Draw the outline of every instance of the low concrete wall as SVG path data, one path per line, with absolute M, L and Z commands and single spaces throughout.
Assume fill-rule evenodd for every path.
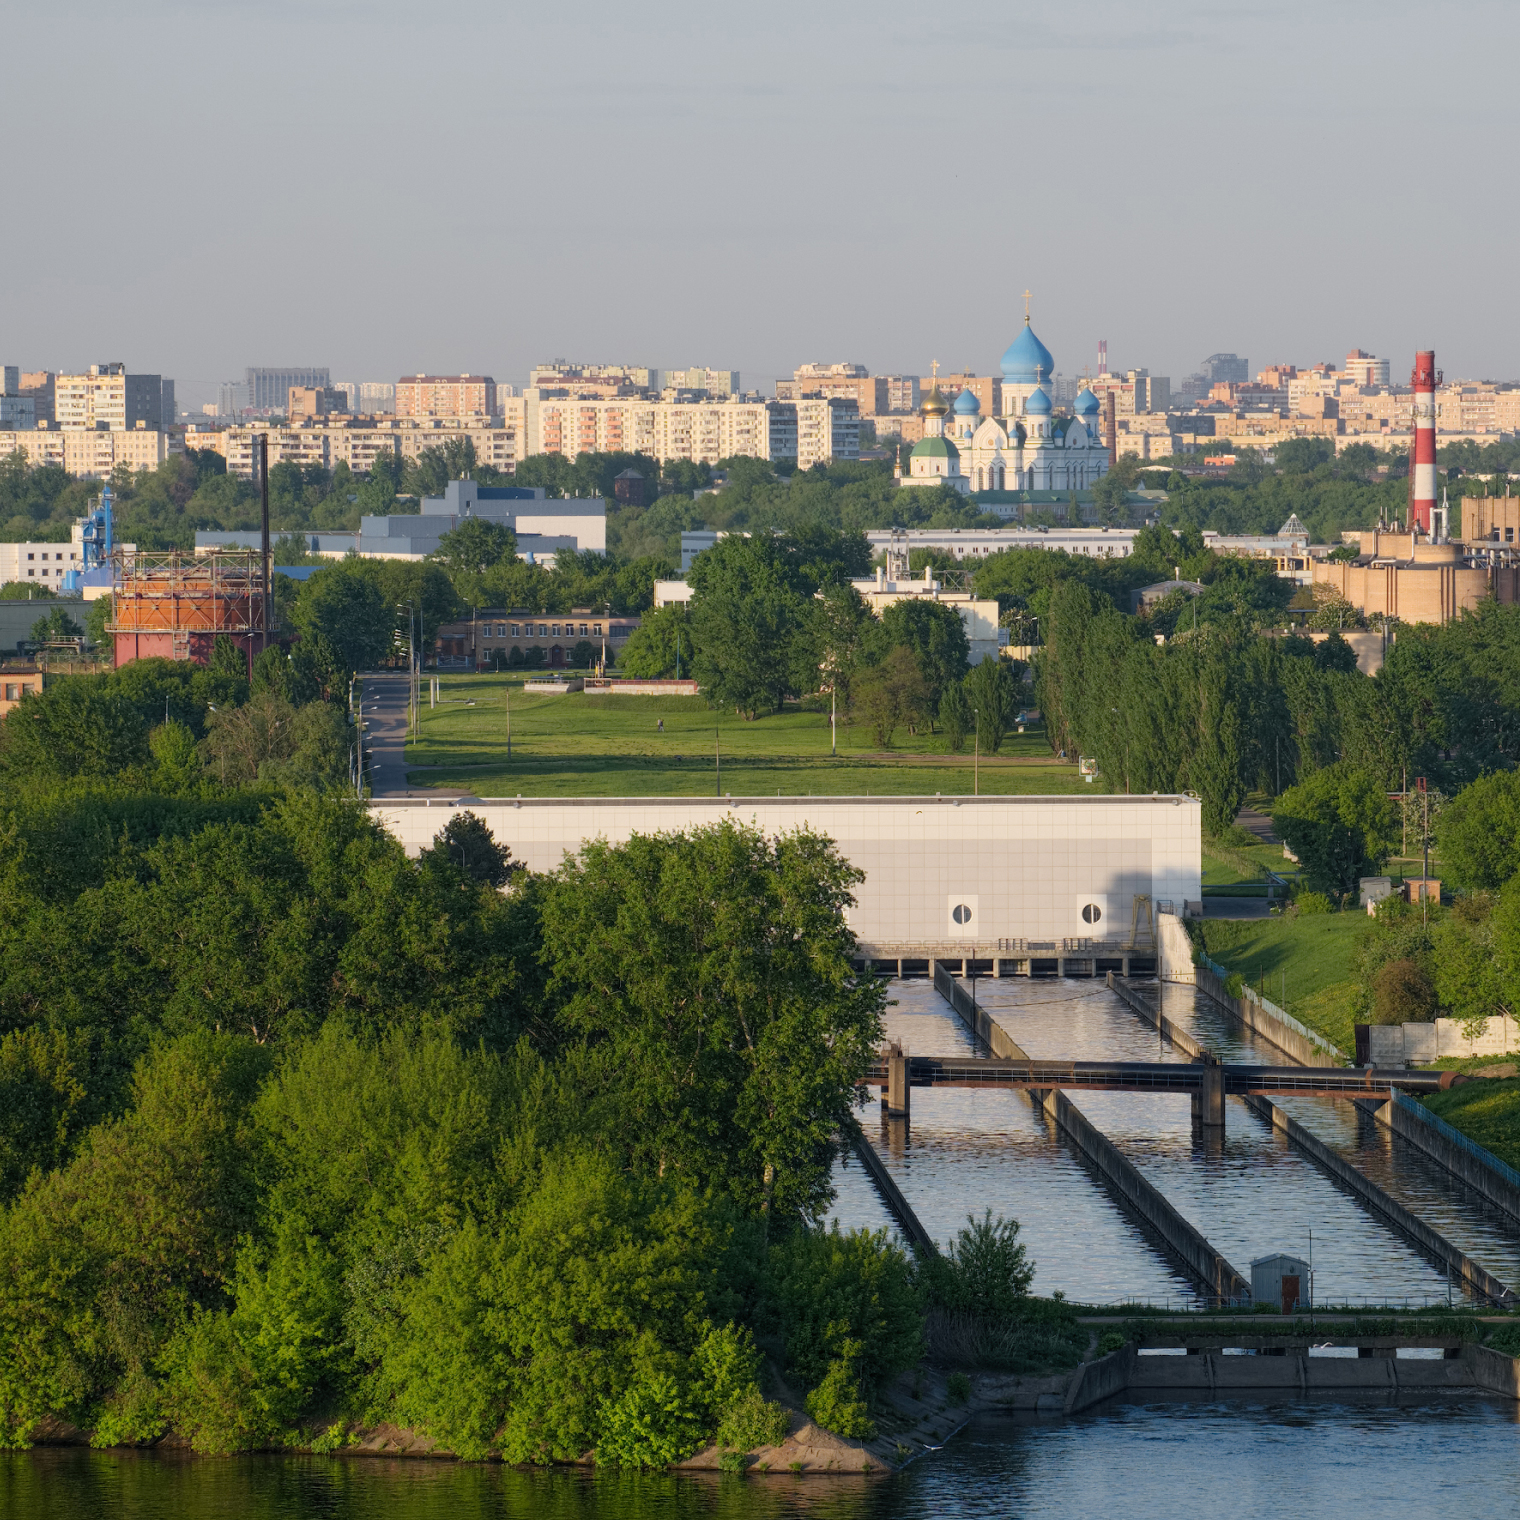
M 1207 1052 L 1187 1031 L 1183 1030 L 1152 1005 L 1148 997 L 1109 973 L 1106 984 L 1139 1016 L 1154 1027 L 1177 1048 L 1196 1061 L 1202 1059 Z
M 1122 1392 L 1130 1386 L 1133 1367 L 1137 1359 L 1136 1348 L 1131 1344 L 1119 1350 L 1079 1366 L 1072 1376 L 1063 1404 L 1063 1413 L 1071 1415 Z
M 1483 1346 L 1468 1344 L 1462 1347 L 1461 1361 L 1470 1368 L 1474 1384 L 1485 1391 L 1520 1400 L 1520 1360 Z
M 972 996 L 956 981 L 942 964 L 936 961 L 934 965 L 934 985 L 956 1013 L 978 1039 L 991 1050 L 993 1056 L 1002 1059 L 1028 1060 L 1030 1056 L 979 1006 L 974 1004 Z
M 1393 1066 L 1427 1064 L 1444 1058 L 1482 1056 L 1520 1056 L 1520 1023 L 1506 1016 L 1489 1017 L 1483 1036 L 1473 1038 L 1464 1033 L 1465 1021 L 1443 1018 L 1428 1022 L 1386 1026 L 1372 1025 L 1367 1027 L 1368 1061 L 1375 1066 Z
M 1058 1089 L 1040 1094 L 1041 1106 L 1101 1173 L 1135 1215 L 1143 1221 L 1189 1269 L 1213 1297 L 1232 1303 L 1250 1299 L 1250 1284 L 1113 1145 Z
M 1346 1055 L 1321 1037 L 1312 1033 L 1269 1003 L 1264 1003 L 1253 993 L 1237 998 L 1229 994 L 1222 979 L 1206 967 L 1195 967 L 1196 985 L 1236 1020 L 1299 1064 L 1315 1066 L 1325 1065 L 1329 1057 L 1344 1063 Z
M 1247 1095 L 1242 1100 L 1286 1136 L 1288 1140 L 1335 1180 L 1343 1185 L 1425 1251 L 1447 1266 L 1456 1281 L 1492 1302 L 1509 1306 L 1515 1302 L 1512 1290 L 1461 1251 L 1446 1238 L 1399 1203 L 1347 1161 L 1264 1096 Z
M 1158 950 L 1158 974 L 1163 982 L 1194 984 L 1196 970 L 1192 957 L 1192 943 L 1181 920 L 1173 914 L 1161 912 L 1156 915 Z
M 914 1213 L 892 1176 L 862 1128 L 857 1124 L 850 1139 L 854 1149 L 869 1173 L 885 1205 L 894 1216 L 915 1250 L 922 1253 L 933 1255 L 938 1253 L 937 1243 Z
M 1377 1121 L 1422 1151 L 1508 1216 L 1512 1224 L 1520 1224 L 1520 1174 L 1439 1118 L 1418 1101 L 1398 1092 L 1386 1104 L 1368 1105 Z
M 1301 1351 L 1281 1356 L 1227 1355 L 1209 1351 L 1198 1355 L 1136 1356 L 1128 1387 L 1132 1390 L 1200 1392 L 1212 1397 L 1270 1389 L 1302 1394 L 1331 1390 L 1362 1389 L 1387 1391 L 1416 1390 L 1464 1391 L 1487 1386 L 1465 1354 L 1456 1358 L 1396 1358 L 1390 1354 L 1364 1358 L 1311 1356 Z

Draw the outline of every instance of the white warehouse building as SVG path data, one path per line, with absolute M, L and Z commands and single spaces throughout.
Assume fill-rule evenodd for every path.
M 996 948 L 998 941 L 1124 940 L 1132 933 L 1137 895 L 1150 900 L 1140 908 L 1182 915 L 1201 900 L 1200 801 L 1189 796 L 1088 796 L 466 799 L 461 804 L 420 799 L 389 799 L 371 804 L 371 813 L 415 856 L 444 828 L 453 806 L 465 806 L 484 820 L 496 840 L 534 872 L 550 872 L 592 839 L 622 843 L 635 834 L 687 831 L 727 819 L 759 828 L 770 838 L 805 827 L 829 837 L 866 876 L 846 917 L 858 939 L 872 946 L 959 942 Z

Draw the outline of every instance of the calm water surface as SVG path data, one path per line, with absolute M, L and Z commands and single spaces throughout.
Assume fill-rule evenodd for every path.
M 1280 1520 L 1284 1517 L 1405 1516 L 1416 1503 L 1425 1513 L 1491 1520 L 1520 1514 L 1520 1449 L 1513 1406 L 1477 1398 L 1429 1402 L 1381 1400 L 1365 1402 L 1116 1403 L 1069 1421 L 1042 1423 L 984 1416 L 932 1454 L 890 1479 L 523 1473 L 485 1465 L 323 1458 L 179 1459 L 70 1450 L 0 1454 L 0 1512 L 9 1520 L 408 1520 L 790 1520 L 978 1520 L 982 1517 L 1112 1516 L 1130 1520 Z

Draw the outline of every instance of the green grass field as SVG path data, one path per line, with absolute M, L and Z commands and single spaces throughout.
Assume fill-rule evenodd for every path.
M 748 723 L 730 712 L 716 712 L 700 697 L 628 697 L 579 693 L 525 696 L 520 676 L 485 674 L 443 677 L 440 707 L 423 707 L 420 738 L 407 746 L 408 785 L 462 787 L 482 796 L 705 795 L 719 790 L 738 796 L 971 794 L 976 779 L 972 753 L 950 755 L 944 735 L 897 733 L 891 752 L 880 752 L 866 728 L 838 725 L 838 757 L 831 757 L 828 711 L 798 706 Z M 986 794 L 1060 794 L 1087 790 L 1074 765 L 1055 762 L 1041 731 L 1007 735 L 999 756 L 980 759 L 980 790 Z M 721 789 L 714 751 L 721 753 Z
M 1352 974 L 1357 941 L 1370 922 L 1358 912 L 1241 921 L 1205 920 L 1202 926 L 1208 956 L 1233 973 L 1238 972 L 1252 987 L 1260 987 L 1265 996 L 1349 1054 L 1355 1045 L 1350 1002 L 1357 985 Z

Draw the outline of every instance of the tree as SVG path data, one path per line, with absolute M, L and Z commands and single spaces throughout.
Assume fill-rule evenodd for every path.
M 105 678 L 73 676 L 52 685 L 40 693 L 31 694 L 0 723 L 0 762 L 10 774 L 57 778 L 110 775 L 147 758 L 148 726 L 128 699 Z
M 1273 810 L 1273 828 L 1300 860 L 1310 888 L 1334 895 L 1355 891 L 1359 877 L 1377 873 L 1397 837 L 1387 793 L 1372 774 L 1347 764 L 1340 763 L 1315 772 L 1282 794 Z
M 84 632 L 64 608 L 55 606 L 46 617 L 36 621 L 31 628 L 30 637 L 35 643 L 43 644 L 80 638 Z
M 856 679 L 852 694 L 852 713 L 867 723 L 879 749 L 890 749 L 897 726 L 905 723 L 911 726 L 927 721 L 932 712 L 930 690 L 915 655 L 906 645 L 898 645 L 878 664 L 869 668 Z
M 957 754 L 963 751 L 967 734 L 973 731 L 975 720 L 972 705 L 967 696 L 965 680 L 951 684 L 945 690 L 940 700 L 939 718 L 940 724 L 945 733 L 950 751 Z
M 1004 736 L 1011 725 L 1018 708 L 1018 685 L 1014 663 L 995 656 L 973 667 L 961 685 L 966 702 L 979 716 L 979 721 L 973 725 L 979 730 L 981 746 L 992 754 L 998 753 Z
M 839 706 L 848 712 L 851 706 L 854 679 L 878 640 L 880 628 L 860 594 L 848 582 L 826 585 L 809 604 L 809 637 L 804 642 L 807 671 L 798 673 L 798 684 L 805 689 L 831 689 Z
M 438 548 L 431 557 L 443 565 L 451 575 L 479 575 L 505 558 L 515 557 L 517 550 L 516 535 L 509 527 L 478 517 L 469 517 L 440 538 Z
M 1508 771 L 1479 778 L 1463 789 L 1436 815 L 1434 828 L 1443 871 L 1456 885 L 1473 890 L 1498 890 L 1520 871 L 1520 772 Z
M 441 865 L 460 872 L 470 880 L 496 889 L 504 886 L 514 873 L 523 869 L 521 863 L 512 860 L 510 848 L 497 843 L 489 828 L 476 813 L 466 811 L 455 813 L 418 858 L 422 863 Z
M 340 786 L 346 781 L 353 735 L 341 710 L 325 702 L 313 702 L 297 708 L 276 691 L 257 693 L 242 707 L 212 713 L 206 743 L 213 774 L 228 784 L 245 784 L 258 780 L 323 788 Z
M 568 1034 L 589 1041 L 600 1071 L 616 1078 L 614 1129 L 637 1168 L 720 1188 L 749 1209 L 763 1208 L 787 1218 L 815 1217 L 826 1199 L 833 1138 L 855 1106 L 855 1088 L 880 1039 L 881 984 L 855 976 L 850 960 L 854 940 L 841 915 L 860 876 L 827 841 L 804 830 L 769 841 L 758 832 L 727 822 L 685 834 L 635 836 L 624 845 L 588 844 L 545 885 L 541 913 L 544 954 L 557 1021 Z
M 638 679 L 659 679 L 674 676 L 678 669 L 688 679 L 694 675 L 694 649 L 687 607 L 684 603 L 672 602 L 653 612 L 644 615 L 620 652 L 619 663 L 625 675 Z
M 344 560 L 316 572 L 306 581 L 293 614 L 294 623 L 305 635 L 320 635 L 326 646 L 337 656 L 346 674 L 375 666 L 390 654 L 394 643 L 396 624 L 394 608 L 382 585 L 377 561 Z
M 1437 1015 L 1437 995 L 1425 972 L 1414 959 L 1401 958 L 1384 963 L 1373 980 L 1373 1018 L 1375 1023 L 1389 1025 L 1410 1022 L 1428 1022 Z
M 715 706 L 730 706 L 752 718 L 763 710 L 776 709 L 795 688 L 795 639 L 805 617 L 803 600 L 791 587 L 781 549 L 769 534 L 752 538 L 730 537 L 719 542 L 695 561 L 689 578 L 694 592 L 689 613 L 695 645 L 694 674 Z
M 969 644 L 960 615 L 952 606 L 931 599 L 906 597 L 888 606 L 882 616 L 883 637 L 888 644 L 907 646 L 917 659 L 928 693 L 930 715 L 937 711 L 940 698 L 947 685 L 962 678 L 969 668 Z

